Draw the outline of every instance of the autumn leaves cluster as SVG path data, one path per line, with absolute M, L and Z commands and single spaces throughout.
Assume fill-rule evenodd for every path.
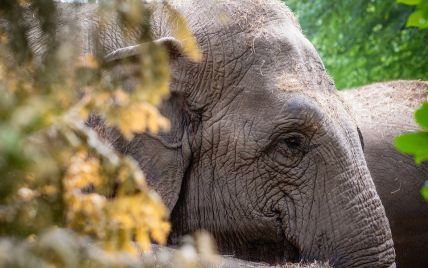
M 18 237 L 23 243 L 38 244 L 45 231 L 56 227 L 65 228 L 65 233 L 72 231 L 83 237 L 88 237 L 100 248 L 113 252 L 125 251 L 135 256 L 140 252 L 149 250 L 152 240 L 163 245 L 170 230 L 167 210 L 156 193 L 147 187 L 143 173 L 132 158 L 117 153 L 91 129 L 86 126 L 85 122 L 91 114 L 96 114 L 104 119 L 108 127 L 117 127 L 126 139 L 132 139 L 135 133 L 147 131 L 155 133 L 168 130 L 170 124 L 155 107 L 168 95 L 169 77 L 168 55 L 164 47 L 151 40 L 149 20 L 150 12 L 149 4 L 134 0 L 118 1 L 108 1 L 98 7 L 98 16 L 115 13 L 125 38 L 127 30 L 138 28 L 140 33 L 139 40 L 141 44 L 136 87 L 132 90 L 123 87 L 120 81 L 113 81 L 111 72 L 98 55 L 72 53 L 67 40 L 59 40 L 56 35 L 58 14 L 54 1 L 41 0 L 17 1 L 5 0 L 0 6 L 0 172 L 2 176 L 0 188 L 0 237 Z M 187 29 L 185 21 L 175 9 L 167 5 L 178 39 L 185 39 L 183 50 L 196 60 L 200 56 L 194 38 Z M 38 55 L 28 40 L 32 29 L 26 22 L 29 10 L 38 23 L 43 40 L 47 40 L 44 53 Z M 25 253 L 46 262 L 35 250 Z

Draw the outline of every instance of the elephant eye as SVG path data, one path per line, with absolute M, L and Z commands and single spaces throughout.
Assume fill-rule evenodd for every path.
M 294 135 L 296 136 L 287 137 L 282 140 L 282 144 L 283 142 L 288 148 L 293 149 L 291 150 L 298 149 L 302 144 L 302 138 L 300 136 Z
M 305 137 L 302 134 L 298 133 L 288 133 L 288 134 L 284 136 L 279 139 L 279 144 L 283 147 L 287 147 L 284 149 L 286 149 L 292 152 L 302 151 L 304 146 L 304 141 Z
M 308 140 L 303 134 L 295 132 L 284 134 L 277 138 L 275 143 L 270 148 L 268 151 L 270 158 L 282 166 L 286 166 L 290 167 L 298 164 L 303 157 L 307 151 L 307 144 Z

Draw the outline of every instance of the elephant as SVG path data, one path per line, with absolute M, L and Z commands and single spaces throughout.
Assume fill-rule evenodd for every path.
M 416 165 L 411 156 L 402 154 L 395 149 L 393 145 L 394 137 L 407 132 L 411 132 L 419 129 L 414 120 L 413 113 L 423 101 L 428 101 L 428 82 L 418 81 L 391 81 L 393 82 L 378 83 L 356 89 L 341 91 L 340 94 L 351 104 L 364 140 L 364 152 L 366 160 L 377 190 L 384 206 L 390 223 L 397 256 L 397 267 L 428 267 L 428 257 L 424 253 L 428 252 L 428 204 L 419 193 L 424 181 L 428 179 L 428 162 Z
M 168 4 L 175 8 L 186 18 L 190 30 L 195 37 L 202 53 L 201 62 L 193 61 L 183 53 L 182 40 L 176 40 L 164 3 L 155 4 L 151 20 L 152 34 L 157 44 L 164 45 L 169 54 L 171 74 L 170 95 L 160 106 L 160 111 L 171 123 L 171 131 L 159 133 L 136 133 L 132 140 L 125 139 L 116 129 L 106 127 L 101 117 L 91 116 L 86 123 L 118 151 L 133 157 L 145 173 L 149 186 L 157 191 L 169 210 L 172 230 L 168 240 L 168 245 L 177 246 L 184 235 L 203 229 L 211 233 L 217 242 L 220 253 L 251 261 L 281 264 L 288 262 L 327 262 L 334 267 L 395 267 L 395 253 L 389 223 L 367 166 L 357 125 L 348 106 L 339 95 L 316 50 L 303 34 L 297 21 L 286 5 L 278 0 L 185 0 L 170 0 Z M 86 24 L 80 34 L 96 29 L 102 42 L 82 42 L 80 49 L 104 54 L 109 66 L 134 63 L 132 59 L 139 56 L 139 45 L 130 32 L 125 41 L 117 32 L 118 26 L 112 21 L 102 27 L 89 8 L 81 8 L 79 12 L 63 12 L 87 17 L 78 19 Z M 37 38 L 32 38 L 33 47 L 38 44 Z M 123 80 L 129 81 L 131 75 L 124 75 Z M 103 47 L 92 49 L 94 43 Z
M 93 117 L 88 123 L 103 137 L 110 141 L 116 149 L 135 158 L 147 175 L 149 185 L 156 189 L 171 211 L 172 232 L 169 239 L 171 245 L 177 244 L 182 236 L 199 229 L 205 229 L 211 232 L 218 243 L 220 252 L 249 260 L 271 262 L 326 260 L 336 267 L 386 267 L 394 263 L 394 251 L 388 222 L 366 165 L 357 128 L 347 107 L 338 94 L 315 49 L 303 35 L 291 12 L 280 1 L 267 1 L 263 3 L 248 1 L 188 1 L 171 3 L 189 20 L 189 24 L 203 52 L 202 63 L 193 62 L 180 52 L 180 43 L 172 37 L 161 9 L 155 11 L 153 35 L 171 50 L 171 97 L 161 105 L 161 112 L 171 120 L 172 131 L 157 135 L 139 134 L 131 141 L 124 140 L 116 130 L 105 129 L 99 119 Z M 123 47 L 117 47 L 111 51 L 118 57 Z M 261 18 L 253 24 L 248 18 Z

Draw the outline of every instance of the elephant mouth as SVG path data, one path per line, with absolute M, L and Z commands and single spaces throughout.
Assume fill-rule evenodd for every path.
M 283 262 L 288 263 L 300 263 L 302 259 L 302 256 L 298 248 L 289 241 L 288 240 L 284 240 L 283 248 L 284 252 L 284 255 Z
M 300 251 L 296 244 L 292 242 L 292 240 L 288 238 L 284 230 L 283 225 L 283 220 L 279 215 L 276 219 L 278 228 L 278 232 L 280 233 L 282 238 L 282 242 L 283 254 L 281 263 L 298 263 L 302 260 L 302 256 Z
M 267 263 L 270 265 L 281 265 L 293 263 L 299 263 L 302 259 L 302 255 L 300 250 L 292 240 L 287 238 L 284 231 L 283 224 L 283 219 L 279 216 L 269 215 L 271 216 L 265 218 L 265 223 L 269 231 L 264 233 L 260 233 L 251 239 L 247 240 L 244 248 L 235 249 L 235 256 L 249 261 Z

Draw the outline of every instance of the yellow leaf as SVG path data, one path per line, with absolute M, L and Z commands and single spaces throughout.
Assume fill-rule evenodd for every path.
M 96 57 L 92 54 L 85 54 L 81 59 L 82 65 L 88 68 L 95 69 L 99 67 L 98 61 L 97 61 Z
M 116 90 L 114 94 L 115 100 L 118 105 L 123 106 L 128 105 L 130 101 L 130 99 L 129 95 L 122 90 Z
M 151 230 L 151 235 L 153 239 L 159 243 L 159 244 L 164 245 L 166 242 L 167 237 L 170 230 L 170 224 L 166 222 L 160 222 L 159 225 Z
M 185 54 L 195 61 L 201 61 L 202 57 L 202 54 L 199 48 L 196 40 L 194 36 L 189 29 L 186 21 L 184 17 L 174 8 L 170 4 L 166 3 L 165 5 L 167 10 L 169 14 L 168 18 L 169 24 L 173 27 L 174 35 L 178 40 L 182 42 L 184 51 Z
M 53 195 L 58 193 L 59 191 L 59 189 L 53 185 L 46 185 L 42 187 L 41 192 L 42 193 L 48 195 Z
M 145 252 L 146 252 L 150 251 L 151 247 L 151 242 L 146 229 L 144 228 L 137 228 L 136 233 L 136 240 L 138 244 L 143 250 Z
M 127 252 L 133 256 L 137 256 L 138 255 L 138 251 L 137 249 L 130 240 L 127 240 L 122 247 L 123 250 Z

